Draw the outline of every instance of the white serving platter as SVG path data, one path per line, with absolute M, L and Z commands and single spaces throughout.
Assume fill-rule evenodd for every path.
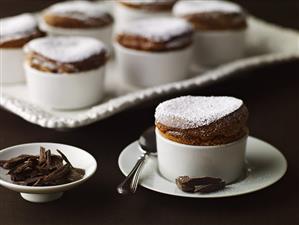
M 106 77 L 106 98 L 100 103 L 92 107 L 78 110 L 68 111 L 60 111 L 51 109 L 33 102 L 30 98 L 26 84 L 8 85 L 0 87 L 0 106 L 30 122 L 44 127 L 58 129 L 67 129 L 79 127 L 93 123 L 104 119 L 126 109 L 156 97 L 192 88 L 196 88 L 208 83 L 217 81 L 219 79 L 231 76 L 238 76 L 239 71 L 274 63 L 296 59 L 299 59 L 299 32 L 274 25 L 263 21 L 253 17 L 249 17 L 249 24 L 246 57 L 230 63 L 198 73 L 189 79 L 178 82 L 168 84 L 145 89 L 140 89 L 132 87 L 124 82 L 117 71 L 117 65 L 113 58 L 107 66 Z

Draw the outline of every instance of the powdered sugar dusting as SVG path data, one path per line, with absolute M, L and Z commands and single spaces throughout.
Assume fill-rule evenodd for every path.
M 199 13 L 210 12 L 216 12 L 235 13 L 240 13 L 242 12 L 242 8 L 238 5 L 231 2 L 226 1 L 210 0 L 200 0 L 194 1 L 186 0 L 182 0 L 175 4 L 174 8 L 173 9 L 173 13 L 177 16 L 182 16 Z
M 166 101 L 158 105 L 155 115 L 156 121 L 170 127 L 182 129 L 190 129 L 208 125 L 222 118 L 239 109 L 243 105 L 243 101 L 239 99 L 232 97 L 213 97 L 191 96 L 183 96 Z
M 16 16 L 0 19 L 0 28 L 1 34 L 0 36 L 2 40 L 8 38 L 19 38 L 30 34 L 37 29 L 37 22 L 34 17 L 33 15 L 26 13 L 27 14 L 23 14 Z
M 93 38 L 85 37 L 47 37 L 43 38 L 39 38 L 32 41 L 25 45 L 25 52 L 35 52 L 53 60 L 64 63 L 76 62 L 84 60 L 94 55 L 102 52 L 106 49 L 103 43 Z
M 64 2 L 55 4 L 47 9 L 48 12 L 58 15 L 71 17 L 72 18 L 80 19 L 93 18 L 101 18 L 105 16 L 106 16 L 107 12 L 98 4 L 86 1 L 67 1 L 69 2 Z
M 175 18 L 153 18 L 151 19 L 146 19 L 140 20 L 133 22 L 124 28 L 122 29 L 121 34 L 122 33 L 144 37 L 157 42 L 162 41 L 166 41 L 170 40 L 175 37 L 186 34 L 192 32 L 192 28 L 190 24 L 184 20 L 183 19 Z

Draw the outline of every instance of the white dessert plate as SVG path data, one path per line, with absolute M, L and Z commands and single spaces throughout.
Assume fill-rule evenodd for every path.
M 177 188 L 176 184 L 171 182 L 160 175 L 158 170 L 157 157 L 149 157 L 146 162 L 141 173 L 140 181 L 140 185 L 148 189 L 165 194 L 183 197 L 196 198 L 215 198 L 228 197 L 246 194 L 260 190 L 273 184 L 283 177 L 287 169 L 287 162 L 285 158 L 279 150 L 267 143 L 254 137 L 249 137 L 248 139 L 246 151 L 246 157 L 247 167 L 242 178 L 235 182 L 229 185 L 223 190 L 216 192 L 207 194 L 189 193 L 184 192 Z M 118 163 L 121 171 L 125 176 L 129 173 L 135 164 L 141 154 L 136 141 L 125 148 L 120 154 Z
M 79 148 L 63 144 L 51 143 L 30 143 L 26 144 L 18 145 L 4 149 L 0 151 L 0 160 L 7 160 L 13 157 L 18 156 L 22 154 L 39 155 L 40 145 L 47 149 L 50 149 L 52 154 L 58 154 L 56 151 L 57 149 L 64 153 L 68 159 L 74 167 L 84 169 L 85 173 L 84 177 L 80 180 L 65 184 L 52 186 L 35 186 L 37 187 L 19 185 L 12 182 L 9 175 L 7 175 L 8 170 L 6 170 L 0 167 L 0 185 L 14 191 L 19 192 L 24 199 L 31 202 L 41 203 L 55 200 L 59 198 L 63 195 L 63 192 L 71 189 L 81 184 L 91 177 L 95 172 L 97 168 L 97 163 L 93 156 L 87 152 Z
M 298 31 L 293 30 L 281 27 L 271 24 L 250 16 L 248 20 L 249 27 L 247 36 L 246 53 L 245 58 L 210 69 L 204 73 L 196 72 L 188 79 L 182 81 L 145 89 L 133 87 L 125 83 L 119 74 L 117 66 L 113 59 L 107 66 L 105 89 L 106 89 L 106 98 L 101 102 L 94 106 L 78 110 L 66 111 L 55 110 L 39 104 L 31 100 L 25 83 L 21 84 L 0 86 L 0 106 L 30 122 L 44 127 L 58 129 L 69 129 L 84 126 L 102 120 L 128 108 L 135 106 L 141 102 L 145 102 L 151 99 L 168 94 L 199 87 L 216 81 L 226 77 L 242 75 L 238 72 L 270 64 L 293 60 L 294 58 L 299 59 L 299 35 Z M 107 9 L 112 10 L 112 5 L 113 1 L 100 1 Z M 284 45 L 281 44 L 281 40 L 284 40 Z

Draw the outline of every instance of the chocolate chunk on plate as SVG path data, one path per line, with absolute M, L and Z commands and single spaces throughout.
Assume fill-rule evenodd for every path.
M 224 189 L 226 185 L 225 181 L 219 178 L 209 177 L 190 178 L 189 176 L 181 176 L 176 179 L 176 184 L 178 188 L 185 192 L 194 193 L 198 193 L 196 192 L 203 193 L 209 193 L 218 191 Z

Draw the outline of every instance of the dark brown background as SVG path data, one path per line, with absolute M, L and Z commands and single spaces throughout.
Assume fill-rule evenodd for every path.
M 117 194 L 115 187 L 123 178 L 117 164 L 118 155 L 123 148 L 138 137 L 141 131 L 153 123 L 154 108 L 159 101 L 174 96 L 169 96 L 146 103 L 136 108 L 125 111 L 108 119 L 86 127 L 66 132 L 60 132 L 43 128 L 33 125 L 10 113 L 0 109 L 0 149 L 13 145 L 29 142 L 47 141 L 52 142 L 60 142 L 77 146 L 90 151 L 97 159 L 99 166 L 97 173 L 90 181 L 76 189 L 67 192 L 62 199 L 51 203 L 43 204 L 33 204 L 25 201 L 15 192 L 0 188 L 0 225 L 39 224 L 129 224 L 205 224 L 268 224 L 295 225 L 299 224 L 299 149 L 298 145 L 299 109 L 299 60 L 294 60 L 285 63 L 254 69 L 244 72 L 238 76 L 195 90 L 178 94 L 211 95 L 231 95 L 244 99 L 250 111 L 250 119 L 249 124 L 252 135 L 269 142 L 280 149 L 288 160 L 288 171 L 283 179 L 269 188 L 247 195 L 223 199 L 187 199 L 159 194 L 148 190 L 141 187 L 134 196 L 124 197 Z M 255 15 L 270 21 L 289 27 L 299 29 L 299 1 L 295 0 L 267 0 L 244 0 L 239 2 Z M 35 11 L 55 2 L 46 0 L 0 0 L 0 17 L 11 15 L 26 11 Z

